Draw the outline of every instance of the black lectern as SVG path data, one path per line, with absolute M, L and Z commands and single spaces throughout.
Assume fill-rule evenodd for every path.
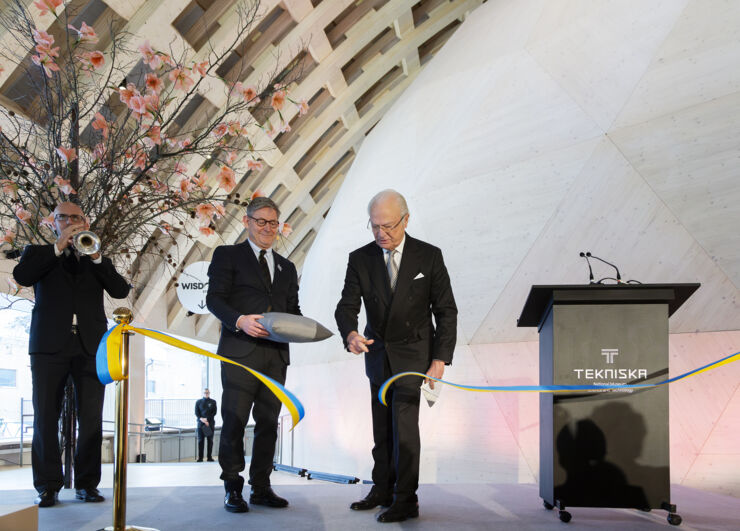
M 664 386 L 658 388 L 620 392 L 586 392 L 575 394 L 542 393 L 540 397 L 540 494 L 547 509 L 559 508 L 561 520 L 568 522 L 571 517 L 565 507 L 606 507 L 668 510 L 668 522 L 678 526 L 681 520 L 670 500 L 669 431 L 668 427 L 669 389 Z M 519 327 L 538 326 L 540 351 L 540 385 L 597 385 L 655 383 L 668 378 L 668 319 L 700 285 L 695 284 L 612 284 L 532 286 L 518 322 Z

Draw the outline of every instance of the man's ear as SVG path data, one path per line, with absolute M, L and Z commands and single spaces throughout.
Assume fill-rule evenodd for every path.
M 248 226 L 248 216 L 245 214 L 242 219 L 242 223 L 246 229 Z

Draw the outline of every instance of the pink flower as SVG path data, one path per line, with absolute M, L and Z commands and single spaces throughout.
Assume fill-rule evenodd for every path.
M 188 91 L 192 87 L 194 83 L 193 79 L 189 76 L 186 70 L 182 68 L 175 68 L 169 72 L 169 79 L 175 83 L 175 89 L 184 91 Z
M 125 88 L 121 87 L 119 89 L 119 95 L 121 102 L 128 106 L 132 97 L 136 96 L 140 96 L 139 92 L 136 88 L 134 84 L 128 83 Z
M 63 4 L 63 0 L 40 0 L 34 2 L 34 6 L 40 10 L 40 15 L 43 16 L 47 14 L 51 11 L 56 16 L 56 8 Z
M 77 157 L 76 150 L 73 148 L 66 148 L 62 146 L 58 146 L 56 150 L 59 156 L 68 164 L 74 161 Z
M 248 103 L 250 107 L 255 105 L 260 102 L 256 88 L 252 85 L 243 88 L 242 94 L 244 101 Z
M 281 90 L 277 90 L 277 91 L 273 93 L 271 100 L 271 105 L 274 110 L 278 111 L 282 109 L 285 102 L 286 95 L 285 91 Z
M 69 180 L 65 180 L 58 174 L 54 179 L 54 183 L 58 186 L 59 190 L 66 195 L 76 194 L 76 191 L 72 187 Z
M 219 139 L 223 137 L 228 131 L 228 125 L 224 123 L 219 123 L 211 132 L 212 135 Z
M 266 131 L 267 136 L 272 139 L 273 138 L 279 133 L 279 130 L 273 125 L 271 121 L 268 120 L 267 124 L 268 128 Z
M 198 187 L 199 189 L 204 190 L 207 188 L 206 182 L 207 176 L 205 169 L 202 168 L 197 171 L 196 177 L 194 177 L 194 186 Z
M 55 224 L 54 213 L 52 212 L 47 216 L 43 218 L 40 220 L 40 224 L 47 227 L 52 230 L 56 229 L 55 228 Z
M 161 58 L 162 62 L 172 67 L 177 67 L 177 66 L 176 62 L 172 59 L 170 55 L 160 52 L 158 52 Z
M 214 234 L 215 234 L 215 230 L 208 226 L 204 226 L 199 228 L 200 233 L 206 236 L 210 236 Z
M 179 142 L 179 144 L 178 144 L 180 149 L 185 149 L 189 147 L 192 143 L 192 139 L 188 137 Z
M 185 175 L 187 171 L 187 166 L 183 163 L 178 161 L 175 164 L 173 172 L 177 174 Z
M 307 102 L 306 99 L 302 99 L 297 106 L 298 106 L 298 112 L 299 116 L 302 116 L 308 113 L 309 107 Z
M 237 121 L 232 121 L 228 123 L 228 133 L 232 136 L 238 136 L 246 133 L 246 129 Z
M 52 72 L 60 70 L 58 66 L 49 55 L 39 56 L 35 55 L 30 58 L 34 64 L 43 68 L 46 75 L 50 78 L 52 77 Z
M 31 29 L 34 42 L 43 49 L 49 49 L 55 41 L 54 37 L 45 31 L 36 30 L 35 27 Z
M 260 190 L 257 190 L 251 195 L 250 200 L 254 200 L 257 197 L 264 197 L 264 193 Z
M 227 166 L 222 166 L 217 178 L 219 182 L 219 186 L 229 193 L 233 190 L 236 185 L 235 174 L 233 170 Z
M 216 211 L 215 207 L 209 203 L 203 203 L 196 206 L 195 211 L 196 217 L 203 223 L 210 223 Z
M 291 127 L 290 124 L 286 121 L 284 121 L 280 130 L 281 133 L 289 132 L 291 131 Z
M 146 87 L 151 90 L 157 94 L 161 92 L 164 87 L 164 84 L 160 78 L 154 73 L 148 73 L 146 76 Z
M 105 57 L 101 52 L 96 50 L 96 51 L 82 53 L 81 60 L 86 63 L 85 67 L 89 68 L 98 69 L 104 65 L 105 61 Z
M 193 72 L 197 72 L 201 77 L 205 77 L 208 66 L 208 61 L 203 61 L 205 62 L 198 63 L 194 63 L 192 68 Z
M 14 242 L 16 237 L 16 233 L 11 229 L 7 229 L 1 241 L 8 244 L 13 245 Z
M 161 126 L 152 126 L 146 133 L 146 138 L 150 140 L 152 144 L 161 145 L 162 140 L 161 137 Z M 149 146 L 152 147 L 154 146 Z
M 80 30 L 71 25 L 68 25 L 68 28 L 74 31 L 78 34 L 78 42 L 98 43 L 98 38 L 92 26 L 88 26 L 83 20 Z
M 26 210 L 19 205 L 17 205 L 15 209 L 15 214 L 21 223 L 28 225 L 28 221 L 31 217 L 30 212 Z
M 169 224 L 165 222 L 161 222 L 159 227 L 162 232 L 166 234 L 169 234 L 172 229 L 172 226 Z
M 17 197 L 17 193 L 19 186 L 13 181 L 9 179 L 0 179 L 0 185 L 2 188 L 3 193 Z
M 150 45 L 148 40 L 147 40 L 137 48 L 141 54 L 145 64 L 148 64 L 152 69 L 156 70 L 161 66 L 162 62 L 161 58 L 158 53 L 153 50 Z
M 101 130 L 103 138 L 107 138 L 109 133 L 109 125 L 104 116 L 100 112 L 96 112 L 95 117 L 91 125 L 92 125 L 93 129 L 97 130 Z
M 237 153 L 233 151 L 228 151 L 230 152 L 227 152 L 226 160 L 226 164 L 231 165 L 233 164 L 237 157 Z
M 251 170 L 258 171 L 262 170 L 264 166 L 262 162 L 249 159 L 247 162 L 247 166 L 248 170 Z
M 147 162 L 146 150 L 141 149 L 136 152 L 134 159 L 134 167 L 135 167 L 141 170 L 145 169 Z
M 291 226 L 286 222 L 285 222 L 280 225 L 279 232 L 282 236 L 287 237 L 293 232 L 293 230 Z
M 184 177 L 179 181 L 180 194 L 179 192 L 180 197 L 184 200 L 188 199 L 190 193 L 195 187 L 195 185 L 190 177 Z
M 215 205 L 215 211 L 216 209 L 215 216 L 216 218 L 220 218 L 224 216 L 226 212 L 225 211 L 225 207 L 224 205 L 219 203 L 220 204 Z
M 102 142 L 97 144 L 96 144 L 93 151 L 94 158 L 98 160 L 98 161 L 102 160 L 105 156 L 106 152 L 106 145 Z

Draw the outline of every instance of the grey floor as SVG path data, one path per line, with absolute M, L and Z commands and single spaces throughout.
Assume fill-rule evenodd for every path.
M 370 488 L 366 485 L 340 485 L 301 480 L 305 483 L 275 485 L 276 492 L 290 501 L 288 509 L 272 509 L 252 506 L 247 514 L 231 514 L 224 511 L 222 505 L 223 489 L 217 486 L 157 487 L 128 487 L 127 524 L 166 530 L 237 529 L 354 530 L 390 528 L 435 530 L 498 529 L 528 530 L 559 529 L 572 531 L 583 530 L 633 530 L 669 528 L 664 511 L 642 512 L 618 509 L 570 509 L 574 519 L 568 524 L 559 522 L 556 511 L 546 511 L 541 504 L 536 485 L 484 484 L 468 485 L 430 484 L 420 486 L 420 518 L 397 524 L 380 524 L 374 521 L 377 511 L 357 512 L 348 510 L 349 503 L 362 497 Z M 740 530 L 740 499 L 674 486 L 672 490 L 672 499 L 684 521 L 679 530 Z M 112 524 L 112 489 L 100 489 L 107 499 L 104 503 L 94 504 L 76 501 L 71 490 L 62 491 L 59 505 L 39 510 L 39 530 L 96 530 Z M 35 493 L 30 490 L 2 490 L 0 494 L 0 505 L 28 503 Z

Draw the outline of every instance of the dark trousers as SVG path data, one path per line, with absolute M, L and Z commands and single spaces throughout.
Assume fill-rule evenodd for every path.
M 33 388 L 32 395 L 34 411 L 34 430 L 32 444 L 32 467 L 34 486 L 39 493 L 45 490 L 60 490 L 63 485 L 63 477 L 59 439 L 59 422 L 65 385 L 70 374 L 73 380 L 75 389 L 75 405 L 78 424 L 77 444 L 74 456 L 74 488 L 96 488 L 100 481 L 101 471 L 102 416 L 105 386 L 97 378 L 95 357 L 87 354 L 82 347 L 78 335 L 70 333 L 67 345 L 57 353 L 49 354 L 36 353 L 30 356 Z
M 207 458 L 212 460 L 213 435 L 207 437 L 203 432 L 203 425 L 198 421 L 197 433 L 198 443 L 198 459 L 202 460 L 204 452 L 204 439 L 207 439 Z M 213 430 L 214 425 L 213 421 L 209 419 L 209 423 L 212 430 Z
M 377 396 L 380 386 L 370 383 L 374 446 L 372 452 L 374 463 L 372 474 L 372 479 L 376 489 L 382 493 L 395 493 L 395 502 L 408 503 L 415 503 L 417 499 L 416 492 L 418 488 L 420 454 L 419 417 L 420 391 L 421 378 L 407 377 L 392 385 L 386 395 L 388 407 L 382 404 Z
M 223 387 L 221 410 L 223 421 L 219 449 L 219 463 L 222 469 L 221 479 L 224 480 L 226 490 L 241 490 L 244 480 L 239 474 L 245 469 L 244 448 L 244 434 L 251 412 L 255 422 L 253 449 L 249 473 L 249 484 L 255 487 L 270 487 L 270 476 L 273 464 L 277 436 L 278 418 L 282 405 L 278 398 L 260 381 L 242 368 L 221 362 L 221 375 Z M 259 345 L 242 363 L 284 385 L 287 369 L 277 349 Z

